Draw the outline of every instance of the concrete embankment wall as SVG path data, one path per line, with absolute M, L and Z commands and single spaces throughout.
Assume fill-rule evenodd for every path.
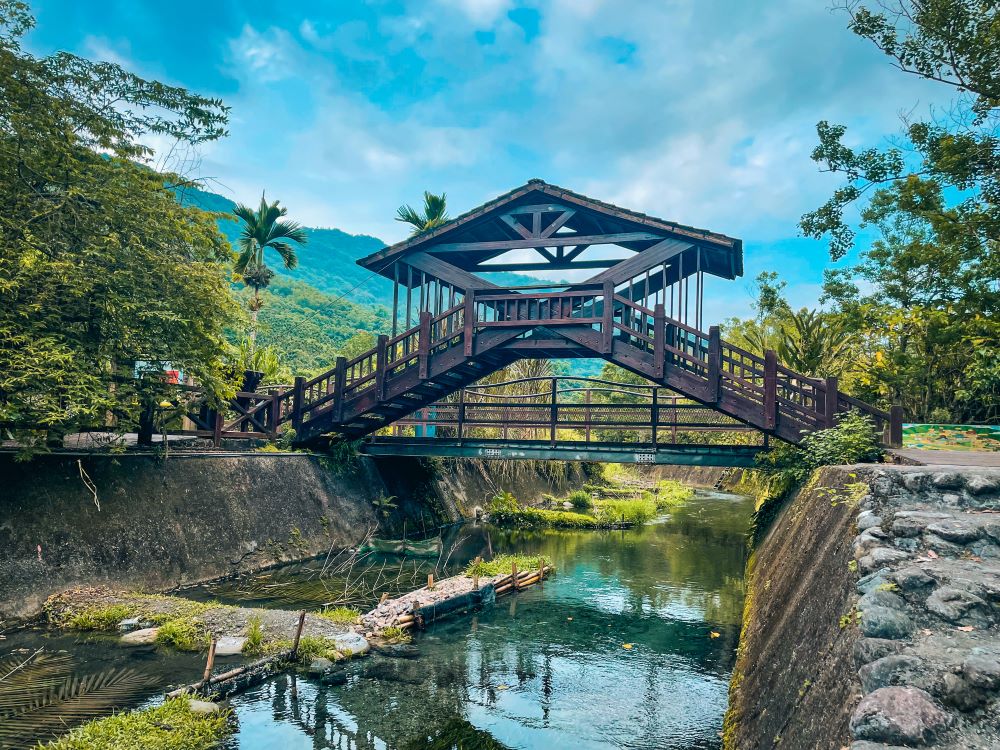
M 0 456 L 0 620 L 29 617 L 37 613 L 48 595 L 72 586 L 102 584 L 155 591 L 307 557 L 356 544 L 371 530 L 380 526 L 387 535 L 398 531 L 406 519 L 410 530 L 468 517 L 494 487 L 504 487 L 527 499 L 540 492 L 560 493 L 583 481 L 578 469 L 526 471 L 511 477 L 497 476 L 498 466 L 461 460 L 428 461 L 414 458 L 358 459 L 349 470 L 340 470 L 327 459 L 309 454 L 267 454 L 192 455 L 176 453 L 165 459 L 147 455 L 97 456 L 47 455 L 19 464 L 9 455 Z M 395 496 L 395 508 L 386 516 L 372 504 L 379 496 Z
M 1000 469 L 857 466 L 824 468 L 787 503 L 749 559 L 743 629 L 731 686 L 724 745 L 727 750 L 790 748 L 871 750 L 878 747 L 931 746 L 950 749 L 1000 747 L 1000 521 Z

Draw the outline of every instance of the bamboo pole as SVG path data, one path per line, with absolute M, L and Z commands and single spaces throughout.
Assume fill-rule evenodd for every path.
M 213 634 L 210 644 L 207 657 L 206 665 L 200 687 L 205 686 L 210 682 L 211 674 L 214 664 L 215 655 L 217 646 L 217 639 Z
M 297 659 L 298 653 L 298 649 L 305 622 L 306 612 L 302 611 L 300 614 L 294 639 L 292 648 L 290 652 L 290 656 L 293 661 Z

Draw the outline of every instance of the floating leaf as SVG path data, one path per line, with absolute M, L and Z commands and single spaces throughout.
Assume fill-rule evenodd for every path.
M 622 646 L 623 649 L 630 650 L 634 647 L 632 643 L 623 643 Z
M 975 628 L 974 626 L 960 626 L 955 629 L 962 632 L 972 632 L 976 629 Z
M 715 639 L 720 637 L 720 633 L 715 631 L 711 631 L 709 635 L 711 639 Z

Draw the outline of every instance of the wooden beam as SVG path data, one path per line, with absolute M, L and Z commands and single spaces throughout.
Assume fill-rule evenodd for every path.
M 606 280 L 610 280 L 616 285 L 626 281 L 685 252 L 694 246 L 690 243 L 674 239 L 664 239 L 656 244 L 617 264 L 606 271 L 587 280 L 588 283 L 600 283 Z
M 530 239 L 534 236 L 529 229 L 525 227 L 510 214 L 504 214 L 499 217 L 503 222 L 512 228 L 522 237 L 526 239 Z
M 596 235 L 558 235 L 546 238 L 546 247 L 586 244 L 594 245 L 601 244 L 620 244 L 626 242 L 636 242 L 662 240 L 664 236 L 647 232 L 631 232 Z M 539 244 L 536 238 L 529 239 L 455 243 L 445 243 L 429 246 L 425 252 L 435 253 L 448 252 L 474 252 L 498 250 L 530 249 Z M 690 243 L 681 243 L 688 247 Z
M 551 236 L 557 232 L 576 212 L 572 209 L 566 210 L 541 232 L 540 236 L 546 238 Z
M 503 288 L 442 260 L 434 257 L 424 252 L 418 252 L 407 257 L 404 261 L 414 268 L 451 284 L 465 293 L 471 290 L 483 290 L 488 289 L 499 290 Z
M 474 269 L 480 272 L 505 271 L 567 270 L 580 269 L 609 268 L 622 262 L 620 259 L 591 260 L 575 261 L 567 257 L 551 263 L 502 263 L 477 265 Z

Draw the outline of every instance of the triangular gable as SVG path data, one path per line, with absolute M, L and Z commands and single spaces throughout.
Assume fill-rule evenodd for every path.
M 537 211 L 542 207 L 551 207 L 551 212 L 545 214 L 552 243 L 580 236 L 615 237 L 615 244 L 639 252 L 665 240 L 675 240 L 710 250 L 714 261 L 704 270 L 715 275 L 731 279 L 743 274 L 742 241 L 725 235 L 672 222 L 625 209 L 535 179 L 454 219 L 442 226 L 390 246 L 359 260 L 360 265 L 388 277 L 392 277 L 391 264 L 412 254 L 435 253 L 435 249 L 453 251 L 452 258 L 462 257 L 467 264 L 480 263 L 508 251 L 512 243 L 528 248 L 546 244 L 536 238 L 532 240 L 523 219 L 516 214 L 522 208 Z M 559 224 L 570 211 L 575 215 L 571 220 L 577 228 L 572 234 Z M 479 266 L 479 273 L 489 269 Z

